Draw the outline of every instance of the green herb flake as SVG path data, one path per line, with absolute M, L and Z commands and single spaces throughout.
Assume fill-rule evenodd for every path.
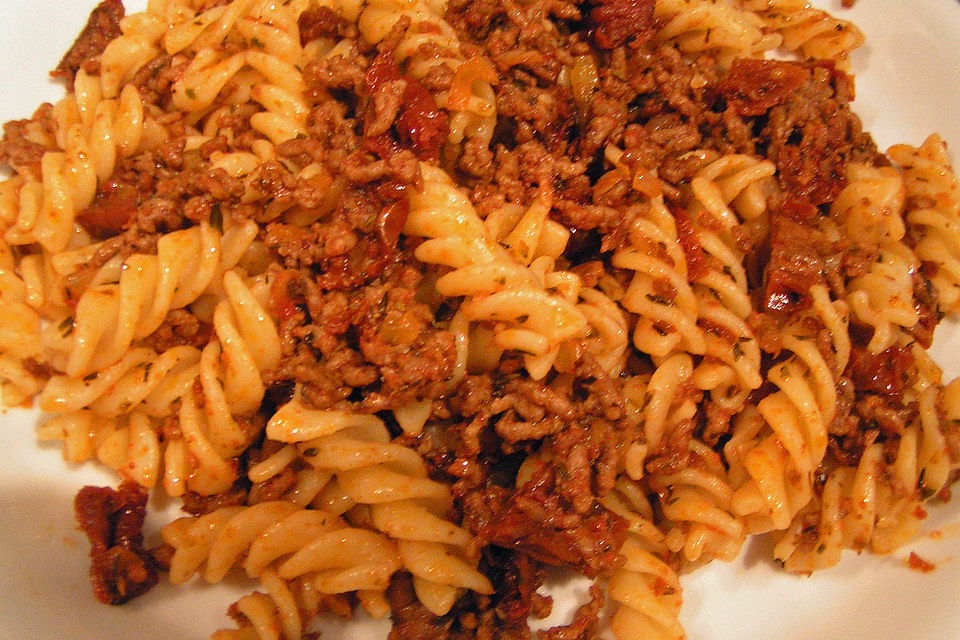
M 219 203 L 214 203 L 210 216 L 210 223 L 218 232 L 223 233 L 223 215 Z
M 58 326 L 58 328 L 63 336 L 66 337 L 70 335 L 73 331 L 75 327 L 75 320 L 74 316 L 69 316 L 62 321 Z

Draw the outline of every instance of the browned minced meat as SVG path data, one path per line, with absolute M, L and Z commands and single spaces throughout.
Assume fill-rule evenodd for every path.
M 594 640 L 597 636 L 597 631 L 600 615 L 603 609 L 605 600 L 603 591 L 598 585 L 592 585 L 589 589 L 590 600 L 577 609 L 570 624 L 552 628 L 542 631 L 537 635 L 543 640 Z
M 126 13 L 122 0 L 104 0 L 92 12 L 86 25 L 72 46 L 52 73 L 53 76 L 72 82 L 77 71 L 89 64 L 102 53 L 110 42 L 121 35 L 120 22 Z
M 342 37 L 347 35 L 353 27 L 351 23 L 328 7 L 322 6 L 311 6 L 300 15 L 298 20 L 301 42 L 304 45 L 321 37 Z
M 818 215 L 816 208 L 795 200 L 787 200 L 771 217 L 771 228 L 769 240 L 769 260 L 764 270 L 762 302 L 764 310 L 782 313 L 792 313 L 810 306 L 809 291 L 813 285 L 823 282 L 825 267 L 820 248 L 823 242 L 813 225 Z
M 648 39 L 653 35 L 655 0 L 600 0 L 590 14 L 591 19 L 596 25 L 593 30 L 593 43 L 601 49 L 612 49 L 631 41 L 634 46 Z
M 103 604 L 121 604 L 146 592 L 158 582 L 158 575 L 152 559 L 144 549 L 142 531 L 148 494 L 144 489 L 133 483 L 126 482 L 116 490 L 105 487 L 86 486 L 79 491 L 75 499 L 75 515 L 79 526 L 91 543 L 91 560 L 90 575 L 95 597 Z
M 184 512 L 197 516 L 204 515 L 225 507 L 243 505 L 247 503 L 248 491 L 245 487 L 240 485 L 232 487 L 223 493 L 206 496 L 190 491 L 186 492 L 182 497 L 182 503 L 181 507 Z
M 619 550 L 626 536 L 626 521 L 596 504 L 585 513 L 577 513 L 557 494 L 554 470 L 545 465 L 539 465 L 530 480 L 514 492 L 489 486 L 484 493 L 472 493 L 464 498 L 465 522 L 478 533 L 480 541 L 517 550 L 543 563 L 573 568 L 591 577 L 614 569 L 619 564 Z
M 932 343 L 934 331 L 944 316 L 944 312 L 940 309 L 937 292 L 932 283 L 924 273 L 924 265 L 921 265 L 921 271 L 913 274 L 913 291 L 914 307 L 919 318 L 917 323 L 909 329 L 909 333 L 914 337 L 923 348 L 929 349 Z
M 0 142 L 0 162 L 18 169 L 31 168 L 39 180 L 40 174 L 40 162 L 46 150 L 45 146 L 36 140 L 32 132 L 42 132 L 44 137 L 49 138 L 53 135 L 54 121 L 51 104 L 45 104 L 40 106 L 30 119 L 11 121 L 3 125 L 3 138 Z
M 845 185 L 844 168 L 849 160 L 871 163 L 877 160 L 878 155 L 872 137 L 863 131 L 859 117 L 852 112 L 849 105 L 854 96 L 853 81 L 851 77 L 835 69 L 830 62 L 802 63 L 806 80 L 764 115 L 769 120 L 760 137 L 766 143 L 768 156 L 776 163 L 781 184 L 795 195 L 817 205 L 832 201 Z
M 203 321 L 186 309 L 176 309 L 170 311 L 156 331 L 145 339 L 144 344 L 159 353 L 176 346 L 188 345 L 200 349 L 209 343 L 213 328 L 211 324 Z
M 878 394 L 898 398 L 912 381 L 912 377 L 916 374 L 914 357 L 908 349 L 896 345 L 876 355 L 870 353 L 864 348 L 853 345 L 847 370 L 858 392 Z
M 449 614 L 438 618 L 426 610 L 416 597 L 409 574 L 401 572 L 394 575 L 387 591 L 387 598 L 391 608 L 393 625 L 388 640 L 528 640 L 532 637 L 528 624 L 528 618 L 544 618 L 550 613 L 551 599 L 535 592 L 543 583 L 543 572 L 528 557 L 512 551 L 491 547 L 485 550 L 480 560 L 480 570 L 490 578 L 495 590 L 491 597 L 470 592 L 464 595 Z
M 456 356 L 452 333 L 433 325 L 433 315 L 427 306 L 416 300 L 416 290 L 422 276 L 416 267 L 394 264 L 390 270 L 370 283 L 351 290 L 324 290 L 307 271 L 286 271 L 276 279 L 269 306 L 278 320 L 284 357 L 278 368 L 264 374 L 269 383 L 299 382 L 303 384 L 303 398 L 315 407 L 327 408 L 348 400 L 358 402 L 370 412 L 395 408 L 416 400 L 438 397 L 446 390 Z

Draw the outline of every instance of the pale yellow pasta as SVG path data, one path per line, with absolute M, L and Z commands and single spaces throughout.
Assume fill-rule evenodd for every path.
M 737 488 L 732 500 L 733 512 L 745 519 L 749 533 L 786 529 L 795 515 L 805 506 L 812 496 L 813 474 L 825 455 L 828 440 L 827 427 L 833 419 L 836 409 L 836 380 L 847 364 L 840 360 L 848 351 L 849 338 L 846 329 L 846 308 L 843 303 L 833 302 L 825 288 L 819 285 L 812 288 L 813 316 L 831 332 L 832 362 L 828 362 L 809 336 L 801 330 L 799 324 L 787 328 L 783 339 L 784 349 L 792 353 L 788 359 L 771 367 L 766 378 L 780 390 L 760 400 L 755 410 L 744 411 L 737 417 L 732 437 L 725 447 L 725 456 L 731 468 L 731 480 Z
M 633 343 L 636 348 L 655 357 L 664 357 L 676 350 L 694 354 L 703 354 L 706 348 L 703 332 L 697 325 L 697 301 L 688 283 L 686 258 L 678 242 L 675 223 L 660 196 L 650 203 L 648 212 L 635 222 L 629 233 L 629 245 L 618 251 L 612 257 L 612 265 L 635 272 L 619 303 L 625 308 L 638 316 L 633 335 Z M 676 292 L 671 300 L 659 292 L 665 289 Z
M 936 267 L 929 279 L 938 295 L 938 304 L 944 312 L 955 312 L 960 310 L 960 194 L 960 186 L 952 171 L 944 142 L 938 135 L 932 135 L 919 147 L 895 144 L 888 152 L 892 160 L 902 168 L 909 204 L 906 216 L 907 226 L 913 236 L 912 245 L 917 258 Z
M 648 480 L 650 487 L 659 493 L 664 517 L 671 528 L 666 533 L 666 546 L 675 552 L 681 553 L 686 560 L 693 562 L 717 559 L 729 562 L 737 557 L 746 538 L 745 526 L 732 512 L 733 489 L 729 483 L 728 474 L 719 456 L 703 443 L 691 441 L 689 462 L 684 468 L 665 474 L 651 475 Z
M 734 59 L 740 57 L 756 57 L 779 45 L 780 37 L 764 32 L 762 21 L 748 12 L 740 11 L 735 5 L 724 0 L 659 0 L 656 4 L 656 16 L 662 24 L 655 34 L 656 41 L 672 43 L 685 53 L 714 52 L 726 67 Z
M 782 45 L 787 49 L 796 52 L 804 58 L 834 61 L 840 69 L 849 69 L 849 54 L 864 44 L 865 39 L 861 31 L 854 25 L 848 21 L 836 18 L 828 13 L 814 7 L 806 0 L 744 0 L 743 6 L 763 18 L 765 25 L 782 36 Z
M 600 500 L 604 506 L 627 521 L 629 534 L 621 550 L 625 563 L 611 575 L 608 587 L 610 598 L 617 605 L 609 626 L 616 640 L 632 640 L 636 638 L 648 638 L 652 640 L 681 640 L 685 635 L 678 619 L 682 600 L 679 578 L 664 560 L 669 556 L 663 534 L 653 522 L 653 510 L 640 484 L 621 477 L 612 492 Z
M 345 513 L 358 505 L 367 507 L 372 525 L 396 540 L 403 566 L 414 575 L 414 587 L 422 603 L 436 615 L 443 615 L 454 605 L 461 589 L 469 589 L 482 593 L 492 593 L 490 582 L 466 559 L 463 550 L 472 537 L 446 519 L 445 513 L 450 507 L 450 489 L 427 478 L 426 469 L 418 454 L 406 447 L 390 443 L 389 434 L 379 418 L 342 412 L 310 410 L 296 398 L 278 410 L 267 426 L 267 437 L 283 442 L 294 442 L 305 461 L 318 470 L 334 472 L 337 484 L 329 486 L 330 491 L 318 497 L 323 508 L 334 513 Z
M 535 368 L 540 378 L 548 371 L 562 343 L 567 340 L 585 335 L 588 323 L 574 302 L 547 290 L 560 282 L 543 282 L 530 270 L 513 260 L 504 248 L 495 241 L 467 198 L 441 169 L 421 163 L 424 180 L 423 190 L 410 195 L 410 212 L 402 232 L 408 236 L 427 238 L 414 253 L 424 263 L 449 267 L 454 270 L 442 276 L 435 284 L 439 294 L 450 297 L 467 296 L 459 310 L 468 321 L 494 323 L 497 344 L 503 349 L 513 349 L 526 353 L 530 358 L 546 357 L 546 367 L 540 360 Z

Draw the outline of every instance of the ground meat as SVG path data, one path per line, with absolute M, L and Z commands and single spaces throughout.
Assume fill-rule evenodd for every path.
M 589 590 L 590 600 L 578 608 L 570 624 L 564 626 L 556 627 L 540 632 L 539 637 L 543 640 L 593 640 L 596 636 L 600 615 L 603 609 L 605 600 L 603 591 L 598 585 L 592 585 Z
M 767 124 L 760 136 L 767 145 L 768 156 L 776 163 L 781 184 L 796 196 L 818 205 L 832 201 L 845 185 L 844 166 L 848 160 L 871 162 L 878 156 L 871 137 L 862 131 L 862 125 L 858 117 L 850 110 L 849 103 L 853 98 L 853 83 L 850 77 L 834 68 L 830 62 L 804 63 L 807 77 L 804 82 L 765 114 Z
M 591 19 L 596 25 L 592 34 L 594 44 L 601 49 L 612 49 L 625 43 L 630 39 L 635 45 L 648 39 L 653 35 L 655 0 L 601 0 L 590 14 Z
M 211 324 L 201 321 L 196 315 L 185 309 L 176 309 L 170 311 L 156 331 L 145 340 L 145 345 L 153 349 L 159 354 L 173 347 L 185 345 L 201 349 L 209 343 L 213 329 Z
M 182 497 L 183 502 L 181 509 L 188 514 L 196 516 L 204 515 L 225 507 L 245 505 L 247 503 L 248 491 L 243 485 L 237 485 L 222 493 L 206 496 L 190 491 L 186 492 Z
M 872 428 L 878 428 L 888 436 L 893 435 L 902 435 L 906 427 L 915 417 L 917 413 L 916 405 L 903 406 L 897 399 L 873 394 L 861 394 L 853 406 L 853 410 L 862 422 L 860 429 L 868 431 Z
M 491 579 L 495 592 L 490 597 L 468 593 L 458 601 L 450 613 L 441 617 L 435 616 L 425 609 L 416 597 L 409 574 L 401 573 L 393 575 L 386 596 L 390 605 L 393 625 L 388 640 L 472 640 L 480 638 L 487 640 L 530 640 L 532 636 L 528 624 L 529 617 L 542 618 L 550 613 L 550 599 L 535 592 L 543 583 L 543 573 L 527 557 L 507 550 L 491 547 L 485 550 L 480 560 L 480 570 Z
M 31 168 L 38 179 L 40 175 L 40 162 L 47 149 L 41 140 L 50 138 L 53 132 L 54 122 L 52 111 L 52 105 L 44 104 L 34 113 L 33 118 L 8 122 L 3 125 L 4 136 L 0 143 L 0 160 L 5 164 L 18 169 Z
M 301 14 L 298 20 L 301 43 L 305 45 L 321 37 L 342 38 L 348 34 L 352 27 L 351 23 L 328 7 L 311 5 Z
M 398 407 L 413 401 L 436 397 L 444 393 L 456 356 L 451 332 L 433 326 L 433 314 L 426 305 L 416 301 L 416 288 L 421 277 L 415 267 L 396 266 L 382 276 L 347 293 L 339 291 L 324 290 L 317 278 L 304 272 L 289 272 L 276 279 L 269 307 L 281 319 L 280 328 L 285 358 L 277 369 L 264 375 L 271 385 L 294 380 L 304 385 L 304 400 L 319 408 L 332 407 L 350 398 L 372 411 Z
M 818 247 L 824 243 L 811 224 L 818 214 L 815 209 L 796 200 L 789 200 L 772 216 L 769 242 L 770 256 L 763 273 L 763 305 L 766 310 L 781 313 L 792 313 L 810 306 L 809 291 L 813 285 L 823 282 L 825 265 Z
M 143 488 L 132 483 L 124 483 L 116 490 L 105 487 L 85 486 L 75 497 L 75 514 L 79 525 L 91 543 L 91 562 L 90 575 L 95 597 L 103 604 L 121 604 L 144 593 L 153 587 L 158 581 L 158 574 L 151 557 L 144 549 L 142 531 L 148 494 Z
M 729 106 L 742 116 L 761 116 L 773 107 L 783 102 L 789 94 L 796 90 L 802 83 L 806 74 L 801 66 L 795 63 L 771 60 L 739 59 L 733 63 L 728 74 L 718 88 Z
M 557 493 L 553 470 L 542 464 L 533 473 L 533 477 L 515 492 L 506 493 L 491 487 L 487 493 L 488 508 L 496 504 L 490 518 L 479 517 L 477 512 L 468 513 L 467 523 L 475 528 L 481 541 L 516 550 L 547 564 L 571 567 L 592 577 L 615 568 L 619 561 L 619 551 L 626 534 L 626 521 L 596 505 L 586 514 L 573 513 Z
M 122 0 L 104 0 L 92 12 L 86 25 L 70 49 L 65 55 L 51 75 L 68 81 L 72 83 L 77 71 L 93 62 L 104 50 L 110 42 L 121 35 L 120 22 L 125 15 L 125 11 Z
M 917 323 L 912 327 L 908 331 L 924 349 L 929 349 L 932 343 L 934 331 L 945 315 L 939 306 L 937 292 L 930 280 L 925 277 L 921 268 L 920 272 L 913 275 L 914 307 L 919 318 Z
M 916 372 L 914 357 L 908 349 L 896 345 L 879 354 L 873 355 L 863 348 L 854 345 L 851 351 L 847 372 L 853 381 L 858 391 L 879 394 L 896 398 L 900 397 L 905 389 L 912 383 L 912 377 Z

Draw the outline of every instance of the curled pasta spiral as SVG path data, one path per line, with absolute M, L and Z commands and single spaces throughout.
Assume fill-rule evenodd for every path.
M 220 234 L 204 222 L 199 226 L 166 234 L 158 240 L 156 255 L 135 254 L 127 259 L 118 282 L 88 288 L 78 301 L 73 323 L 65 331 L 58 327 L 49 327 L 44 334 L 46 345 L 54 352 L 53 363 L 70 377 L 81 378 L 117 362 L 133 342 L 151 334 L 158 328 L 169 311 L 183 307 L 197 300 L 218 276 L 233 265 L 222 263 L 226 256 L 221 252 Z
M 810 292 L 816 317 L 829 333 L 835 362 L 828 362 L 809 336 L 798 326 L 787 327 L 784 337 L 784 348 L 793 353 L 788 359 L 772 367 L 767 378 L 779 390 L 760 401 L 756 408 L 750 407 L 737 417 L 732 437 L 723 450 L 731 470 L 731 480 L 737 488 L 732 500 L 733 512 L 746 519 L 749 533 L 786 529 L 795 515 L 812 498 L 812 475 L 823 459 L 827 445 L 827 426 L 834 418 L 836 407 L 836 378 L 845 368 L 850 349 L 845 304 L 832 301 L 825 287 L 817 284 Z
M 960 187 L 952 171 L 945 144 L 939 136 L 933 134 L 919 147 L 896 145 L 889 149 L 890 158 L 902 168 L 906 191 L 910 205 L 906 215 L 907 226 L 917 238 L 912 245 L 919 260 L 937 267 L 930 280 L 938 295 L 938 303 L 943 311 L 960 311 L 960 218 Z
M 746 320 L 752 311 L 742 253 L 737 247 L 732 235 L 734 227 L 742 220 L 755 220 L 765 214 L 765 194 L 775 167 L 768 161 L 759 161 L 748 156 L 735 155 L 722 157 L 707 164 L 692 179 L 689 188 L 689 209 L 699 241 L 708 262 L 705 272 L 692 276 L 693 290 L 698 300 L 698 314 L 705 338 L 705 356 L 695 372 L 695 383 L 699 389 L 710 391 L 712 401 L 731 411 L 740 410 L 750 392 L 761 385 L 759 346 Z
M 655 357 L 665 357 L 676 349 L 695 354 L 703 354 L 706 348 L 703 333 L 697 325 L 697 301 L 688 283 L 686 258 L 678 242 L 675 223 L 661 196 L 650 203 L 649 212 L 636 221 L 629 233 L 629 245 L 613 254 L 612 265 L 635 272 L 619 303 L 626 309 L 638 316 L 633 335 L 633 343 L 641 351 Z
M 655 15 L 662 24 L 655 36 L 658 41 L 674 43 L 684 53 L 714 52 L 719 58 L 722 65 L 727 66 L 737 57 L 754 57 L 779 45 L 781 39 L 776 35 L 764 33 L 762 21 L 755 15 L 737 10 L 733 5 L 721 0 L 661 0 L 656 3 Z
M 680 352 L 665 359 L 649 377 L 635 376 L 626 386 L 626 393 L 630 404 L 637 409 L 643 425 L 647 449 L 652 452 L 656 450 L 669 430 L 681 422 L 692 418 L 696 412 L 696 400 L 699 393 L 693 393 L 692 381 L 694 366 L 692 358 L 687 354 Z
M 280 343 L 276 328 L 257 298 L 258 283 L 251 288 L 232 270 L 223 276 L 224 299 L 217 305 L 212 318 L 216 338 L 199 351 L 189 346 L 174 347 L 159 355 L 147 348 L 130 348 L 116 364 L 83 379 L 60 374 L 51 378 L 38 397 L 42 409 L 61 414 L 42 429 L 45 439 L 64 439 L 66 459 L 81 461 L 94 455 L 119 472 L 122 465 L 130 465 L 134 472 L 122 474 L 145 486 L 152 486 L 163 461 L 162 482 L 168 495 L 180 495 L 188 489 L 206 495 L 225 491 L 236 478 L 236 465 L 230 460 L 248 446 L 255 434 L 246 433 L 233 417 L 257 410 L 265 392 L 259 373 L 278 364 L 280 357 Z M 165 417 L 176 414 L 178 434 L 165 436 L 162 447 L 155 427 L 147 417 Z M 102 418 L 115 418 L 136 408 L 137 419 L 126 425 Z M 101 445 L 109 440 L 107 454 Z
M 851 162 L 846 169 L 847 186 L 839 193 L 830 207 L 830 216 L 842 226 L 849 237 L 856 238 L 863 246 L 879 245 L 886 241 L 899 241 L 904 237 L 905 229 L 902 215 L 906 196 L 904 181 L 900 172 L 891 167 L 875 167 Z
M 148 417 L 140 412 L 133 412 L 122 421 L 116 418 L 105 418 L 90 411 L 83 410 L 54 417 L 39 429 L 38 436 L 41 441 L 60 440 L 63 444 L 63 458 L 70 462 L 79 463 L 94 458 L 124 477 L 146 488 L 153 488 L 161 477 L 163 446 L 158 433 Z
M 269 501 L 246 507 L 225 507 L 203 516 L 182 518 L 165 527 L 162 533 L 164 541 L 173 548 L 169 578 L 174 584 L 185 582 L 198 572 L 206 582 L 221 582 L 235 566 L 241 566 L 250 577 L 257 578 L 268 591 L 268 597 L 254 595 L 241 600 L 240 610 L 258 631 L 275 623 L 281 634 L 271 636 L 291 640 L 299 638 L 311 619 L 301 616 L 294 592 L 308 586 L 318 593 L 332 594 L 358 592 L 362 602 L 378 602 L 389 583 L 389 578 L 402 567 L 396 544 L 381 533 L 349 526 L 335 515 L 283 501 Z M 383 615 L 383 609 L 379 605 L 370 607 L 372 613 Z
M 282 442 L 297 443 L 297 449 L 304 460 L 316 469 L 333 473 L 336 479 L 326 494 L 326 509 L 340 514 L 359 505 L 367 505 L 372 525 L 396 541 L 403 567 L 413 575 L 414 587 L 420 601 L 435 615 L 448 613 L 464 588 L 486 594 L 492 593 L 491 583 L 466 558 L 464 550 L 471 538 L 468 533 L 451 523 L 446 517 L 452 498 L 448 488 L 427 478 L 425 465 L 418 454 L 405 446 L 391 443 L 389 433 L 383 423 L 376 416 L 352 414 L 340 411 L 319 411 L 308 409 L 296 398 L 280 408 L 267 424 L 267 437 Z
M 44 286 L 30 275 L 39 277 L 42 268 L 33 257 L 23 257 L 20 267 L 24 277 L 17 273 L 13 251 L 0 239 L 0 312 L 5 320 L 0 325 L 0 392 L 4 406 L 16 406 L 26 401 L 40 391 L 44 383 L 44 377 L 27 366 L 26 362 L 40 356 L 40 336 L 42 317 L 37 308 L 45 306 Z
M 4 233 L 7 241 L 16 244 L 38 243 L 45 249 L 52 252 L 63 250 L 73 234 L 75 215 L 92 203 L 98 186 L 111 176 L 120 160 L 163 140 L 165 134 L 156 121 L 148 118 L 139 93 L 133 85 L 127 85 L 116 99 L 103 100 L 97 80 L 80 71 L 75 81 L 74 92 L 62 100 L 53 110 L 56 126 L 56 146 L 45 153 L 40 162 L 40 175 L 20 182 L 17 202 L 6 201 L 3 206 L 15 208 L 15 223 Z
M 852 23 L 835 17 L 826 12 L 811 6 L 806 0 L 746 0 L 745 7 L 760 16 L 768 27 L 782 36 L 782 43 L 784 47 L 799 54 L 805 58 L 834 61 L 840 69 L 849 69 L 849 54 L 864 44 L 865 40 L 863 33 Z
M 545 367 L 531 358 L 555 355 L 563 341 L 586 335 L 588 322 L 574 302 L 547 289 L 561 286 L 562 282 L 545 282 L 529 269 L 518 263 L 492 238 L 467 197 L 453 185 L 449 177 L 438 168 L 422 164 L 423 190 L 410 195 L 410 211 L 403 231 L 407 236 L 427 238 L 415 251 L 416 258 L 424 263 L 450 267 L 454 270 L 436 281 L 437 292 L 446 297 L 466 296 L 460 312 L 467 321 L 494 323 L 496 344 L 502 349 L 515 349 L 527 354 L 530 373 L 541 378 L 550 368 L 552 358 Z M 570 278 L 564 274 L 543 268 L 544 277 L 551 276 L 554 280 Z
M 922 505 L 944 487 L 955 464 L 949 457 L 939 411 L 945 409 L 949 420 L 956 415 L 955 402 L 958 385 L 956 380 L 945 389 L 939 388 L 939 369 L 930 361 L 921 367 L 921 376 L 904 401 L 916 400 L 918 408 L 917 418 L 906 425 L 891 460 L 884 453 L 884 444 L 876 443 L 866 447 L 855 467 L 841 466 L 830 472 L 820 492 L 819 499 L 795 519 L 775 548 L 775 556 L 790 571 L 805 573 L 836 565 L 844 548 L 859 551 L 869 546 L 874 553 L 889 553 L 914 537 L 924 516 Z M 933 375 L 924 375 L 924 369 Z
M 851 309 L 859 320 L 874 330 L 867 349 L 872 353 L 881 353 L 895 343 L 902 329 L 911 329 L 920 320 L 914 304 L 914 289 L 913 274 L 920 266 L 916 256 L 906 244 L 896 241 L 886 243 L 879 249 L 876 260 L 871 264 L 867 273 L 852 279 L 848 284 L 848 294 L 847 299 Z
M 664 560 L 669 556 L 664 535 L 653 522 L 653 510 L 642 486 L 637 482 L 621 477 L 611 492 L 599 500 L 605 507 L 625 519 L 628 524 L 627 538 L 621 550 L 625 562 L 611 577 L 608 588 L 611 599 L 618 605 L 609 625 L 616 640 L 632 640 L 636 638 L 648 638 L 652 640 L 679 640 L 686 637 L 678 619 L 682 602 L 679 578 Z
M 717 559 L 730 562 L 738 555 L 746 536 L 743 524 L 732 513 L 733 488 L 729 484 L 726 470 L 719 456 L 702 442 L 692 441 L 689 445 L 689 461 L 683 468 L 664 474 L 651 475 L 648 481 L 651 487 L 660 494 L 662 511 L 667 521 L 675 525 L 667 534 L 667 546 L 690 561 Z
M 482 58 L 465 59 L 460 49 L 461 43 L 454 28 L 443 19 L 446 2 L 390 0 L 369 0 L 361 13 L 358 24 L 361 33 L 368 42 L 376 44 L 382 41 L 401 18 L 409 18 L 410 25 L 393 53 L 414 79 L 422 79 L 437 67 L 446 67 L 454 76 L 451 89 L 436 96 L 438 104 L 451 114 L 448 142 L 457 146 L 466 139 L 478 139 L 485 143 L 489 142 L 496 124 L 496 104 L 492 83 L 497 80 L 491 64 Z

